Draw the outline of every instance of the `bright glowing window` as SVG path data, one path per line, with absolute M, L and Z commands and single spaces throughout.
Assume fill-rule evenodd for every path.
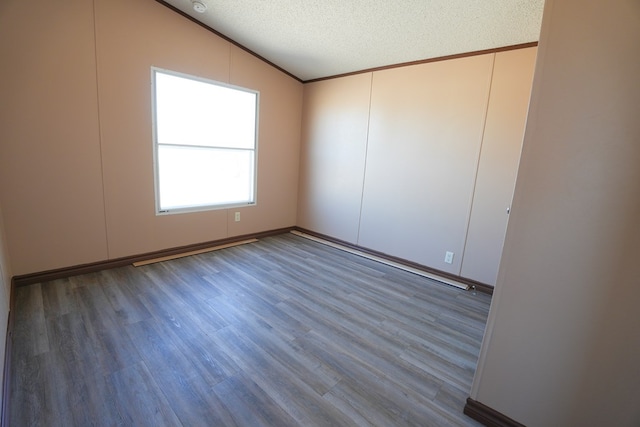
M 169 71 L 152 68 L 152 82 L 156 207 L 159 214 L 222 208 L 256 204 L 256 175 L 258 92 L 200 78 Z

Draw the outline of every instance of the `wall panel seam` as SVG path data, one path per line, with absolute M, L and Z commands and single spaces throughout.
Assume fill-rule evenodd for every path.
M 479 146 L 477 154 L 474 177 L 472 186 L 471 195 L 467 217 L 465 235 L 463 243 L 459 269 L 457 274 L 461 276 L 463 267 L 468 240 L 471 220 L 472 217 L 476 192 L 478 176 L 480 166 L 487 122 L 488 112 L 490 104 L 493 85 L 493 78 L 495 66 L 496 53 L 493 53 L 490 73 L 489 78 L 489 85 L 484 113 L 483 123 Z
M 98 38 L 96 0 L 92 1 L 93 16 L 94 54 L 96 86 L 96 99 L 98 134 L 98 142 L 100 157 L 100 169 L 103 210 L 104 232 L 107 259 L 111 259 L 111 252 L 109 242 L 109 237 L 107 215 L 107 207 L 105 185 L 104 160 L 102 127 L 100 110 L 100 89 L 99 68 L 98 63 L 99 59 L 98 50 Z
M 362 217 L 366 180 L 367 160 L 368 156 L 369 140 L 371 120 L 371 114 L 372 98 L 374 73 L 372 71 L 370 75 L 369 96 L 368 114 L 367 121 L 367 125 L 365 141 L 364 163 L 363 166 L 362 182 L 360 202 L 360 206 L 358 218 L 358 224 L 356 238 L 356 244 L 360 244 L 360 233 L 361 229 Z

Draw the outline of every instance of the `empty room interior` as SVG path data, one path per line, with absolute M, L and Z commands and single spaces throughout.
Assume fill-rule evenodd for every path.
M 640 119 L 640 2 L 630 0 L 426 1 L 394 2 L 173 0 L 71 0 L 60 2 L 0 1 L 0 331 L 0 353 L 3 357 L 1 425 L 448 426 L 640 426 L 640 292 Z

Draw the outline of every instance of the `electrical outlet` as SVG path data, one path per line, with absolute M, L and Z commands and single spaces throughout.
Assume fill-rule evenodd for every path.
M 445 263 L 452 264 L 454 255 L 454 253 L 452 252 L 447 251 L 445 255 L 445 259 L 444 260 Z
M 241 217 L 240 214 L 240 212 L 235 212 L 235 222 L 239 222 Z

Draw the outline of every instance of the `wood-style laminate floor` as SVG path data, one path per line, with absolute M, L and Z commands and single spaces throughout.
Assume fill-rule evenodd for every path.
M 11 426 L 470 426 L 479 425 L 461 413 L 468 397 L 491 297 L 457 289 L 290 234 L 284 234 L 242 246 L 137 268 L 132 266 L 17 288 L 13 341 L 10 412 Z

